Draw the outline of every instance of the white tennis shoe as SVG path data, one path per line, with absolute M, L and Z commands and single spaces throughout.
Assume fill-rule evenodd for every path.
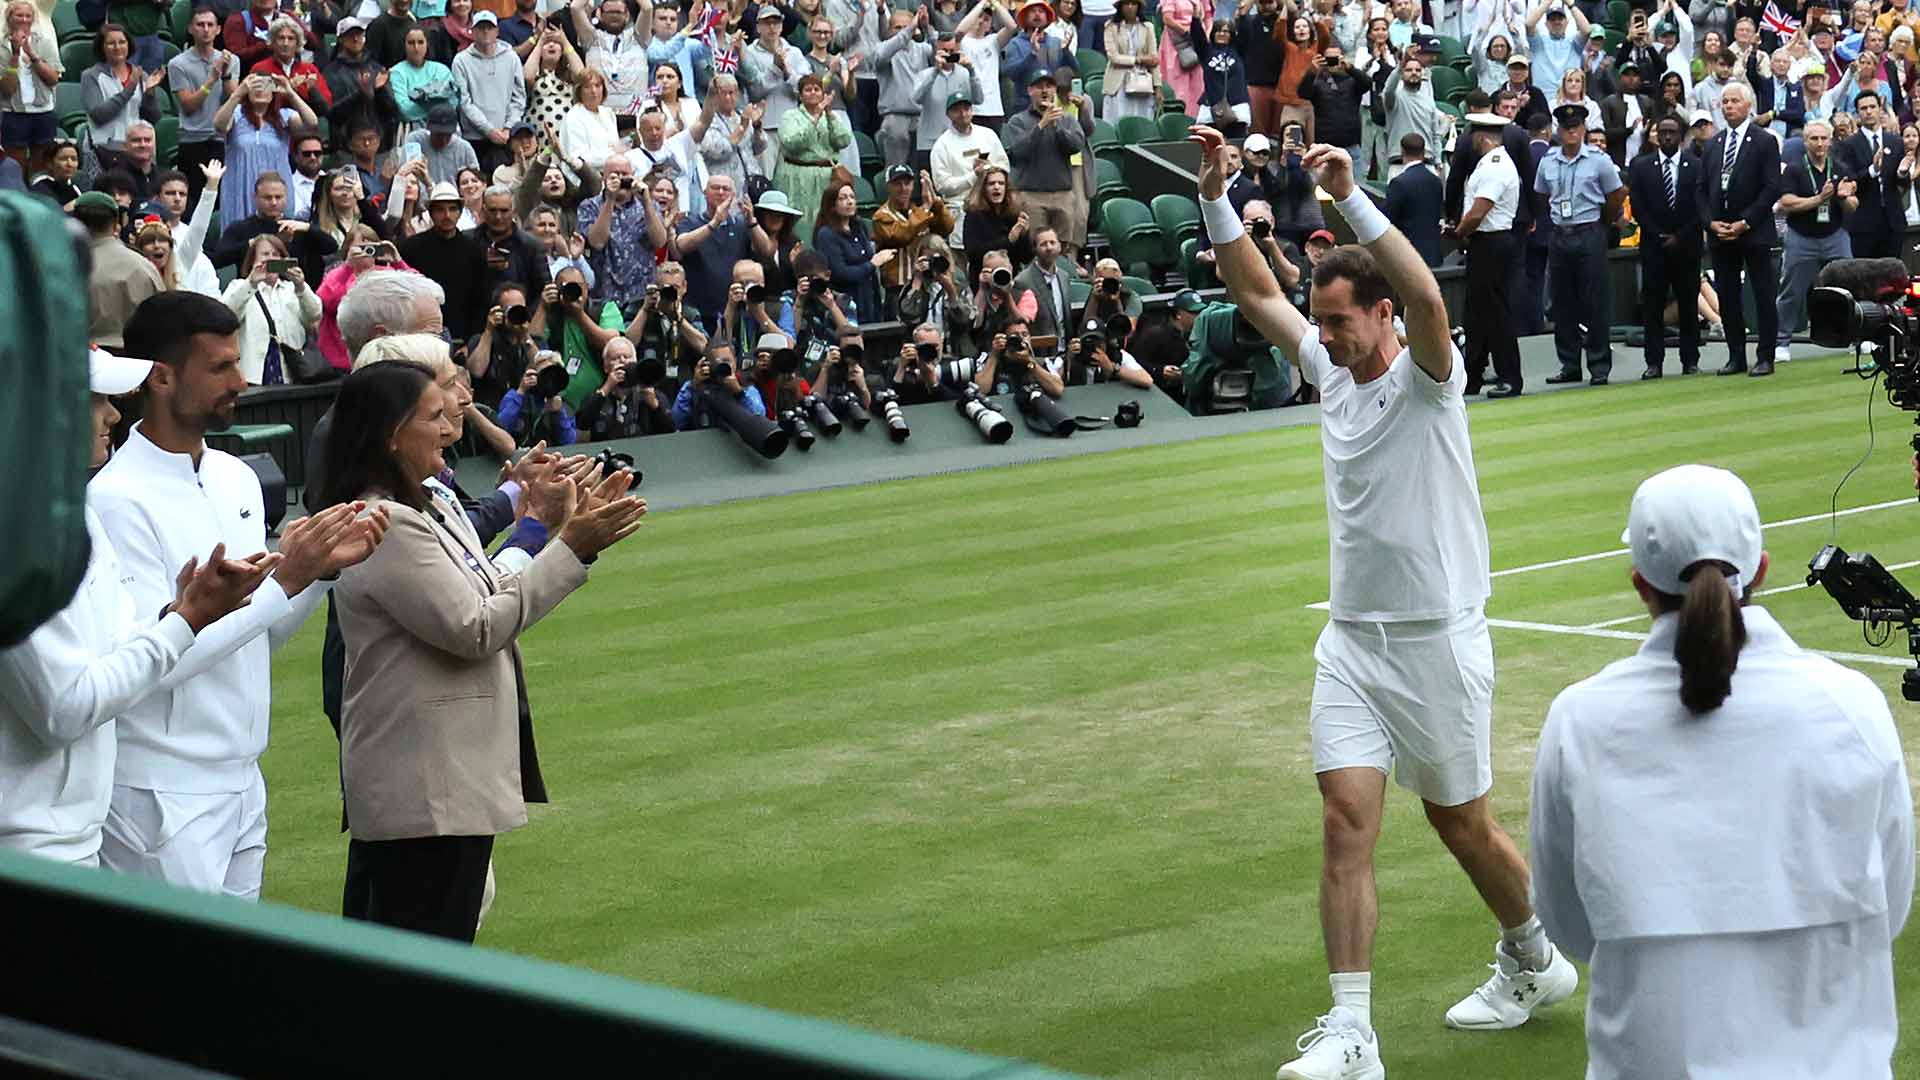
M 1335 1006 L 1329 1013 L 1318 1018 L 1315 1028 L 1300 1036 L 1295 1045 L 1301 1056 L 1281 1066 L 1276 1073 L 1276 1080 L 1384 1080 L 1386 1073 L 1380 1059 L 1377 1035 L 1363 1034 L 1356 1015 L 1346 1006 Z
M 1484 983 L 1446 1013 L 1445 1021 L 1449 1027 L 1466 1030 L 1500 1030 L 1513 1028 L 1525 1023 L 1537 1010 L 1567 999 L 1578 987 L 1578 974 L 1572 963 L 1549 944 L 1550 958 L 1545 968 L 1537 971 L 1524 967 L 1519 960 L 1497 944 L 1496 963 L 1490 966 L 1494 973 Z

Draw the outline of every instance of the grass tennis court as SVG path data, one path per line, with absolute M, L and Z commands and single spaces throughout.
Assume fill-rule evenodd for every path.
M 594 568 L 592 581 L 524 642 L 543 765 L 556 802 L 495 847 L 500 895 L 479 940 L 488 946 L 1093 1074 L 1163 1077 L 1268 1077 L 1329 1002 L 1316 913 L 1319 811 L 1307 756 L 1306 713 L 1327 572 L 1318 431 L 1300 428 L 663 514 Z M 1630 492 L 1654 470 L 1696 460 L 1741 472 L 1769 523 L 1825 513 L 1834 485 L 1866 448 L 1866 387 L 1830 360 L 1795 361 L 1767 380 L 1694 377 L 1474 405 L 1470 411 L 1496 572 L 1618 550 Z M 1382 919 L 1374 966 L 1374 1019 L 1392 1075 L 1419 1078 L 1579 1076 L 1584 994 L 1511 1033 L 1459 1033 L 1442 1027 L 1442 1012 L 1484 978 L 1497 929 L 1406 793 L 1392 789 L 1378 860 Z M 1529 770 L 1538 727 L 1555 692 L 1637 646 L 1602 634 L 1645 630 L 1621 554 L 1498 575 L 1488 615 L 1530 628 L 1496 626 L 1495 809 L 1523 838 Z M 334 739 L 319 708 L 317 618 L 276 659 L 268 899 L 337 912 L 342 864 Z M 1893 504 L 1839 518 L 1838 542 L 1894 565 L 1920 558 L 1920 518 L 1907 459 L 1912 417 L 1877 401 L 1878 449 L 1838 496 L 1841 508 Z M 1763 600 L 1804 646 L 1871 653 L 1822 590 L 1798 588 Z M 1797 585 L 1830 529 L 1825 519 L 1769 528 L 1770 588 Z M 1898 957 L 1904 1036 L 1895 1075 L 1920 1074 L 1920 949 L 1909 932 Z M 1892 695 L 1913 770 L 1920 707 L 1898 701 L 1900 666 L 1861 664 Z M 1900 637 L 1877 655 L 1903 660 Z

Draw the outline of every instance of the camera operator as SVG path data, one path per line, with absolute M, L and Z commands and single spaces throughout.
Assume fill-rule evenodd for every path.
M 672 407 L 672 415 L 676 429 L 682 431 L 713 427 L 703 391 L 711 387 L 730 394 L 747 410 L 766 416 L 766 410 L 758 390 L 751 386 L 743 386 L 734 365 L 734 347 L 724 340 L 716 340 L 696 364 L 692 379 L 682 384 Z
M 594 442 L 670 433 L 675 430 L 673 418 L 662 402 L 657 383 L 665 377 L 664 369 L 656 359 L 651 368 L 638 358 L 634 344 L 625 337 L 616 337 L 608 342 L 602 354 L 601 365 L 608 373 L 604 382 L 581 402 L 576 418 L 576 427 Z
M 1242 315 L 1235 304 L 1219 302 L 1208 304 L 1197 314 L 1190 338 L 1189 358 L 1181 370 L 1188 411 L 1199 417 L 1212 414 L 1214 377 L 1223 370 L 1236 369 L 1251 371 L 1253 379 L 1249 408 L 1254 411 L 1281 407 L 1290 395 L 1289 370 L 1291 366 Z
M 1126 348 L 1127 335 L 1120 333 L 1120 323 L 1126 323 L 1128 335 L 1131 331 L 1131 322 L 1123 314 L 1111 317 L 1116 321 L 1090 320 L 1082 326 L 1080 334 L 1071 344 L 1070 354 L 1077 381 L 1082 378 L 1088 382 L 1123 382 L 1142 389 L 1150 389 L 1155 383 L 1148 372 Z
M 793 260 L 795 288 L 781 295 L 780 307 L 792 313 L 780 321 L 791 328 L 794 346 L 800 353 L 805 364 L 816 364 L 834 344 L 844 328 L 853 324 L 846 314 L 839 295 L 833 292 L 827 262 L 818 253 L 803 249 Z
M 1101 258 L 1094 266 L 1092 288 L 1077 322 L 1084 323 L 1089 320 L 1104 321 L 1114 315 L 1123 315 L 1137 323 L 1144 309 L 1143 300 L 1124 284 L 1122 268 L 1114 258 Z
M 978 313 L 972 297 L 956 283 L 951 255 L 943 252 L 928 252 L 919 256 L 913 263 L 913 275 L 900 299 L 900 320 L 909 325 L 931 323 L 942 330 L 944 336 L 955 343 L 955 351 L 963 355 L 973 352 L 972 330 Z
M 800 398 L 812 393 L 812 386 L 801 374 L 803 361 L 790 339 L 783 333 L 767 333 L 755 343 L 748 381 L 756 388 L 765 407 L 763 415 L 770 420 L 777 420 L 781 412 L 797 407 Z
M 624 336 L 634 344 L 639 360 L 656 359 L 661 362 L 671 386 L 669 393 L 677 391 L 678 383 L 690 375 L 691 365 L 689 358 L 698 356 L 706 350 L 710 338 L 702 329 L 702 315 L 686 302 L 686 271 L 678 262 L 660 264 L 653 284 L 649 286 L 639 308 L 631 316 Z
M 1025 325 L 1038 310 L 1038 300 L 1029 289 L 1020 286 L 1015 282 L 1010 258 L 1005 250 L 993 250 L 982 256 L 974 305 L 976 310 L 974 329 L 975 340 L 987 340 L 1004 333 L 1011 320 L 1018 318 Z
M 939 365 L 942 353 L 942 334 L 939 327 L 931 323 L 922 323 L 915 326 L 908 341 L 903 342 L 887 387 L 896 393 L 902 406 L 957 400 L 956 390 L 940 382 Z
M 1175 295 L 1166 318 L 1149 321 L 1141 327 L 1131 340 L 1132 350 L 1163 392 L 1184 404 L 1185 396 L 1182 369 L 1190 355 L 1189 337 L 1198 315 L 1207 305 L 1198 292 L 1191 289 L 1184 289 Z
M 579 441 L 575 417 L 564 401 L 564 385 L 558 388 L 542 384 L 541 371 L 557 367 L 565 374 L 560 355 L 550 350 L 541 350 L 521 377 L 518 387 L 503 397 L 498 412 L 499 426 L 514 436 L 519 446 L 531 446 L 542 440 L 551 446 L 567 446 Z
M 1064 357 L 1043 358 L 1035 356 L 1027 318 L 1016 313 L 1007 320 L 1004 331 L 995 335 L 975 377 L 975 385 L 986 394 L 1006 394 L 1030 382 L 1056 401 L 1063 396 L 1065 386 L 1063 375 L 1066 365 Z
M 505 395 L 517 385 L 538 351 L 535 339 L 545 333 L 548 317 L 546 306 L 530 308 L 525 287 L 515 282 L 504 282 L 494 288 L 482 331 L 467 343 L 465 365 L 473 379 L 477 400 L 497 409 Z
M 608 341 L 620 336 L 620 331 L 603 326 L 593 313 L 602 309 L 602 304 L 592 298 L 583 271 L 571 266 L 562 269 L 554 283 L 548 285 L 541 295 L 546 315 L 546 348 L 559 354 L 571 377 L 562 395 L 570 402 L 578 402 L 602 382 L 604 373 L 600 366 L 600 358 Z
M 858 326 L 850 324 L 841 329 L 837 347 L 829 349 L 812 378 L 813 392 L 828 399 L 850 389 L 857 395 L 863 407 L 871 408 L 871 393 L 864 367 L 865 347 L 864 339 Z
M 750 350 L 761 335 L 767 333 L 787 333 L 791 328 L 792 310 L 766 288 L 766 270 L 758 260 L 748 258 L 736 261 L 716 337 L 725 338 L 742 349 Z

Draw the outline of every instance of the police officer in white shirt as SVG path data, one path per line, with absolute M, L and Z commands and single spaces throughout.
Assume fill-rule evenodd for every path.
M 91 505 L 84 512 L 90 547 L 86 572 L 71 602 L 17 645 L 0 652 L 0 847 L 88 866 L 97 865 L 103 823 L 107 815 L 114 765 L 114 717 L 138 700 L 168 685 L 166 680 L 184 658 L 200 659 L 194 643 L 200 631 L 239 607 L 281 559 L 264 551 L 246 559 L 226 559 L 224 546 L 216 544 L 203 560 L 190 558 L 177 577 L 174 601 L 143 614 L 122 584 L 118 559 Z M 120 417 L 111 398 L 135 391 L 145 380 L 152 364 L 95 350 L 89 358 L 93 444 L 89 469 L 101 467 L 110 457 L 110 430 Z
M 285 532 L 271 584 L 257 590 L 247 606 L 202 634 L 209 662 L 175 669 L 172 688 L 129 707 L 117 720 L 115 782 L 100 852 L 103 865 L 203 891 L 257 899 L 265 850 L 265 788 L 257 762 L 266 745 L 270 707 L 270 651 L 293 635 L 326 593 L 325 580 L 370 555 L 384 531 L 384 520 L 355 521 L 359 509 L 345 503 Z M 237 319 L 220 301 L 188 292 L 163 292 L 142 303 L 127 324 L 125 351 L 153 361 L 143 419 L 93 482 L 89 495 L 121 563 L 121 579 L 139 611 L 156 611 L 172 597 L 177 567 L 221 543 L 234 552 L 266 549 L 265 509 L 257 476 L 235 457 L 204 446 L 204 433 L 231 425 L 236 398 L 247 386 L 238 366 Z
M 1766 610 L 1749 603 L 1768 571 L 1757 508 L 1745 483 L 1725 470 L 1687 464 L 1650 477 L 1633 495 L 1626 538 L 1633 555 L 1632 582 L 1655 622 L 1639 652 L 1564 690 L 1553 703 L 1541 735 L 1533 781 L 1531 840 L 1539 914 L 1568 954 L 1591 965 L 1587 1023 L 1589 1078 L 1792 1077 L 1796 1080 L 1886 1080 L 1897 1035 L 1892 945 L 1910 912 L 1915 866 L 1913 807 L 1903 755 L 1885 697 L 1868 677 L 1799 648 Z
M 1324 144 L 1311 147 L 1302 162 L 1352 229 L 1360 245 L 1335 248 L 1316 263 L 1310 302 L 1317 326 L 1292 307 L 1224 196 L 1223 137 L 1210 127 L 1195 127 L 1192 138 L 1202 146 L 1201 207 L 1222 278 L 1240 311 L 1319 388 L 1330 549 L 1331 618 L 1315 649 L 1316 673 L 1310 722 L 1314 766 L 1325 809 L 1320 904 L 1334 1006 L 1298 1043 L 1303 1055 L 1279 1068 L 1278 1080 L 1380 1080 L 1385 1074 L 1371 1020 L 1371 953 L 1378 908 L 1371 861 L 1382 819 L 1388 771 L 1423 800 L 1426 816 L 1502 926 L 1492 977 L 1445 1013 L 1448 1025 L 1473 1031 L 1511 1028 L 1575 991 L 1578 973 L 1548 940 L 1531 906 L 1526 861 L 1491 813 L 1490 721 L 1494 668 L 1484 603 L 1490 592 L 1489 552 L 1465 410 L 1465 363 L 1454 348 L 1439 286 L 1419 254 L 1355 182 L 1348 151 Z M 1407 345 L 1401 347 L 1393 323 L 1395 294 L 1404 303 Z
M 1502 145 L 1503 132 L 1510 121 L 1498 114 L 1478 113 L 1467 115 L 1478 160 L 1465 186 L 1463 212 L 1455 234 L 1467 247 L 1466 363 L 1468 375 L 1465 391 L 1469 395 L 1480 389 L 1489 358 L 1495 371 L 1495 384 L 1486 388 L 1488 399 L 1519 396 L 1523 382 L 1517 338 L 1509 317 L 1508 300 L 1520 282 L 1519 269 L 1523 266 L 1520 235 L 1512 229 L 1521 192 L 1519 172 Z

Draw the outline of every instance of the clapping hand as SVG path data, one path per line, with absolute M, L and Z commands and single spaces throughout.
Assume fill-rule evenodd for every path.
M 280 554 L 284 557 L 275 578 L 290 596 L 302 591 L 314 581 L 330 577 L 370 556 L 383 538 L 391 517 L 384 507 L 364 519 L 357 517 L 367 508 L 364 502 L 357 501 L 333 506 L 288 525 L 281 533 Z
M 171 610 L 181 615 L 196 634 L 207 626 L 242 606 L 261 583 L 282 561 L 283 555 L 261 552 L 244 559 L 225 559 L 225 544 L 217 544 L 203 566 L 197 557 L 189 559 L 177 576 L 175 599 Z
M 628 494 L 632 481 L 632 474 L 622 468 L 600 483 L 589 498 L 600 500 L 599 505 L 587 507 L 572 515 L 561 530 L 559 538 L 581 560 L 591 559 L 607 548 L 633 534 L 640 526 L 647 509 L 644 501 Z

